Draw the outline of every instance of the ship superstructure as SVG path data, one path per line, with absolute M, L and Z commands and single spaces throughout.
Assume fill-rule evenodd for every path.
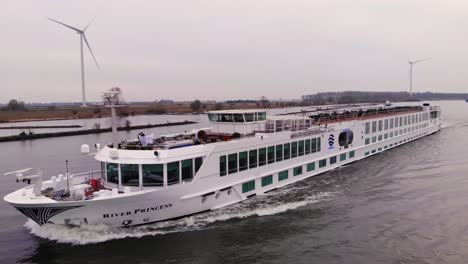
M 268 116 L 266 110 L 235 110 L 215 111 L 208 113 L 211 128 L 202 128 L 183 133 L 156 137 L 140 134 L 137 139 L 104 146 L 94 157 L 100 162 L 100 170 L 78 174 L 53 176 L 50 180 L 42 181 L 42 175 L 26 175 L 28 170 L 14 172 L 18 180 L 35 182 L 35 184 L 8 194 L 4 199 L 28 217 L 41 225 L 48 223 L 72 225 L 93 224 L 105 224 L 116 227 L 133 226 L 182 217 L 231 205 L 252 197 L 376 154 L 439 131 L 441 123 L 441 108 L 427 104 L 397 106 L 387 104 L 382 105 L 358 106 L 316 111 L 294 115 Z

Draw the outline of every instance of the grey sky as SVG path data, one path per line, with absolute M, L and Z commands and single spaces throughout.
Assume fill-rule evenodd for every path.
M 79 62 L 79 35 L 46 19 L 51 17 L 82 29 L 96 15 L 96 19 L 86 33 L 102 70 L 96 68 L 89 53 L 85 53 L 88 100 L 99 100 L 102 91 L 114 86 L 123 88 L 126 100 L 151 100 L 169 98 L 180 100 L 258 98 L 263 95 L 273 99 L 297 98 L 302 95 L 322 91 L 362 90 L 391 91 L 408 90 L 408 57 L 415 59 L 429 57 L 434 59 L 416 65 L 414 69 L 414 91 L 468 92 L 465 78 L 468 72 L 467 34 L 468 22 L 468 1 L 400 0 L 251 0 L 121 1 L 3 1 L 0 13 L 1 40 L 0 45 L 0 103 L 16 98 L 30 102 L 81 101 Z

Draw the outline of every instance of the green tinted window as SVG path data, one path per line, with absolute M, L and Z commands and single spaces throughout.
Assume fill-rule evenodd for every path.
M 319 168 L 322 168 L 326 166 L 327 164 L 327 160 L 325 159 L 321 159 L 323 160 L 319 160 Z
M 306 155 L 310 153 L 310 147 L 311 141 L 312 140 L 309 139 L 305 140 L 305 153 Z
M 247 169 L 248 167 L 248 163 L 247 159 L 248 159 L 247 155 L 247 151 L 243 151 L 245 152 L 240 152 L 239 155 L 239 171 L 242 171 Z
M 286 143 L 288 144 L 284 144 L 284 148 L 283 150 L 284 156 L 284 160 L 286 160 L 290 158 L 290 143 Z
M 291 149 L 292 149 L 291 152 L 291 156 L 292 158 L 297 157 L 297 142 L 295 142 L 291 143 L 291 145 L 292 146 Z
M 249 153 L 249 168 L 253 168 L 257 167 L 257 151 L 256 149 L 254 150 L 250 150 Z
M 179 169 L 179 163 L 177 160 L 176 162 L 172 162 L 167 164 L 167 177 L 169 186 L 171 184 L 179 183 L 180 181 L 179 174 L 180 176 Z
M 313 153 L 317 152 L 317 139 L 315 138 L 314 137 L 311 141 L 311 152 Z
M 127 186 L 139 186 L 139 166 L 136 164 L 122 164 L 120 165 L 121 171 L 122 185 Z
M 267 175 L 269 176 L 262 177 L 261 183 L 262 185 L 262 187 L 269 185 L 273 183 L 273 176 L 271 175 Z
M 278 176 L 278 180 L 280 181 L 288 179 L 288 172 L 286 169 L 285 171 L 279 172 Z
M 330 164 L 335 164 L 337 161 L 337 157 L 335 156 L 331 157 L 330 158 Z
M 340 161 L 342 161 L 346 160 L 346 153 L 342 153 L 341 155 L 340 153 Z
M 225 155 L 222 156 L 221 157 L 220 155 L 219 160 L 220 176 L 225 176 L 227 174 L 226 157 Z
M 182 161 L 182 180 L 189 180 L 193 178 L 193 160 L 191 159 L 187 159 Z
M 107 163 L 106 170 L 107 168 L 107 181 L 113 183 L 118 184 L 119 182 L 118 168 L 118 164 L 112 163 Z
M 244 193 L 252 191 L 255 189 L 255 181 L 253 180 L 242 184 L 242 192 Z
M 143 186 L 163 186 L 164 181 L 163 174 L 163 168 L 164 168 L 163 164 L 143 164 L 142 166 L 142 170 L 143 176 L 142 174 L 143 182 Z
M 275 161 L 275 147 L 273 146 L 271 146 L 267 148 L 268 152 L 267 150 L 268 156 L 268 164 L 274 163 Z
M 298 167 L 293 168 L 293 176 L 296 176 L 302 174 L 302 166 L 298 166 Z
M 303 140 L 298 142 L 299 148 L 298 147 L 299 151 L 298 155 L 300 156 L 304 155 L 304 142 Z
M 349 154 L 349 158 L 354 158 L 355 156 L 355 151 L 350 151 Z
M 238 159 L 237 153 L 233 153 L 235 154 L 229 154 L 228 157 L 228 174 L 236 173 L 238 170 L 238 162 L 237 157 Z
M 276 161 L 282 161 L 283 155 L 283 145 L 276 145 Z
M 258 161 L 259 165 L 259 166 L 263 166 L 266 165 L 266 148 L 261 148 L 258 150 L 259 162 Z
M 203 163 L 203 159 L 202 157 L 198 157 L 196 158 L 195 159 L 195 172 L 196 174 L 202 165 Z
M 308 172 L 311 171 L 315 170 L 315 162 L 311 162 L 313 163 L 308 163 L 307 166 L 307 170 Z

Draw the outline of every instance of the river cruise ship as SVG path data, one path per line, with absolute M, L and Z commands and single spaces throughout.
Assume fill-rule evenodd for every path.
M 100 164 L 100 170 L 77 174 L 66 173 L 44 180 L 41 171 L 36 172 L 29 169 L 6 173 L 16 175 L 16 181 L 34 183 L 7 195 L 3 199 L 39 225 L 56 224 L 77 226 L 85 224 L 92 225 L 103 224 L 115 227 L 128 227 L 183 217 L 228 206 L 270 191 L 402 145 L 439 131 L 441 124 L 441 108 L 422 103 L 417 105 L 367 105 L 344 107 L 331 110 L 319 110 L 293 115 L 268 116 L 266 110 L 230 110 L 208 112 L 210 127 L 177 134 L 155 137 L 139 134 L 138 139 L 110 144 L 98 149 L 95 158 Z M 89 153 L 89 146 L 82 145 L 82 152 Z

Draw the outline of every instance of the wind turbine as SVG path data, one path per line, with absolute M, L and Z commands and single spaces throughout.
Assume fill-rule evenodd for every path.
M 409 59 L 408 58 L 408 62 L 410 66 L 410 74 L 409 72 L 410 76 L 410 97 L 412 97 L 412 84 L 413 80 L 412 73 L 413 75 L 412 68 L 413 70 L 413 65 L 420 62 L 429 60 L 432 58 L 426 58 L 424 59 L 412 61 Z
M 83 49 L 83 41 L 84 41 L 90 52 L 98 69 L 100 69 L 100 67 L 96 59 L 88 42 L 86 37 L 85 32 L 90 25 L 94 19 L 83 29 L 81 30 L 79 29 L 66 24 L 50 18 L 47 18 L 50 20 L 54 22 L 69 28 L 73 30 L 78 34 L 80 35 L 80 44 L 81 66 L 81 73 L 82 95 L 82 106 L 86 106 L 85 84 L 84 60 Z

